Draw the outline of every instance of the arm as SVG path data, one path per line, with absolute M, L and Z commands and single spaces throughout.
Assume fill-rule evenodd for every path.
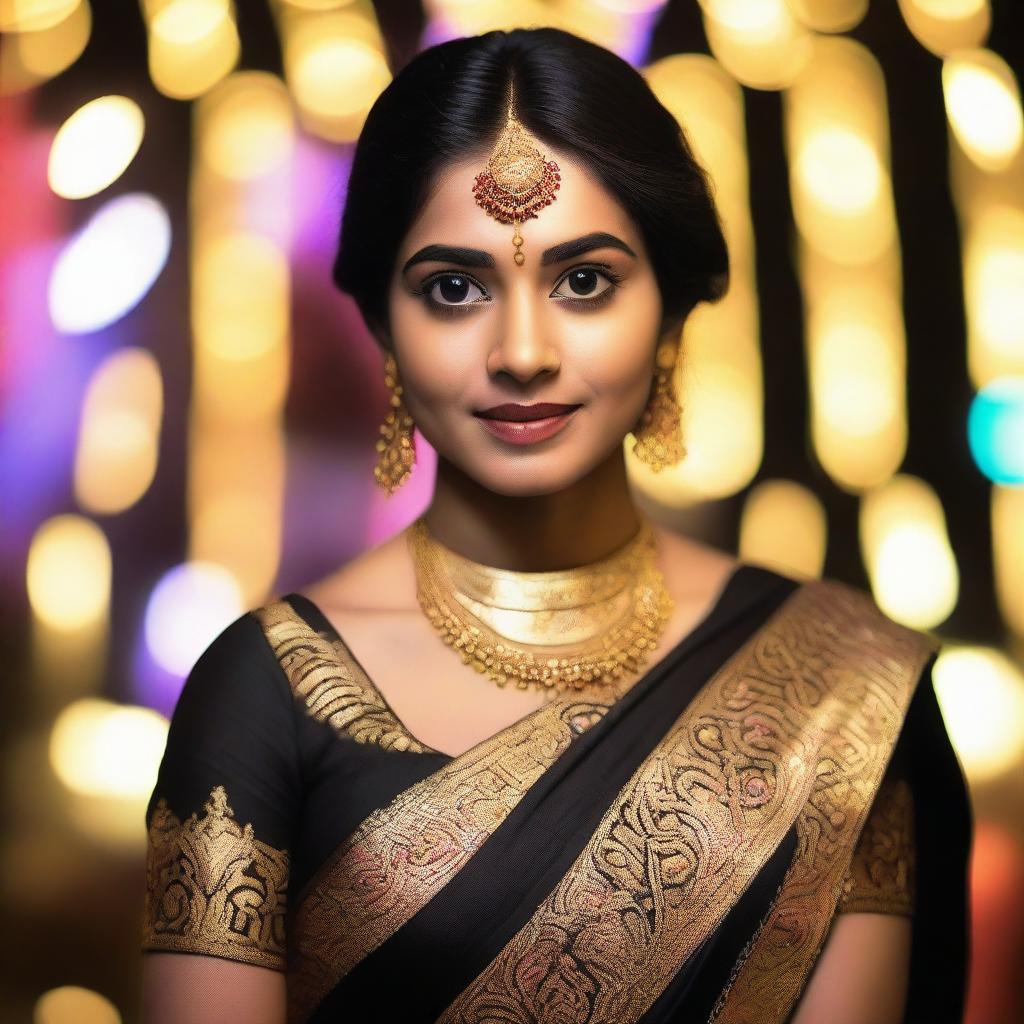
M 143 1005 L 146 1024 L 283 1024 L 285 1017 L 285 923 L 290 863 L 303 789 L 289 684 L 255 619 L 247 615 L 236 620 L 216 638 L 191 671 L 173 715 L 166 748 L 147 815 L 146 895 L 144 921 Z
M 143 1020 L 148 1024 L 285 1024 L 285 977 L 282 972 L 209 956 L 166 953 L 149 953 L 144 956 L 143 979 Z
M 839 913 L 792 1020 L 793 1024 L 900 1024 L 904 1015 L 911 947 L 911 919 L 889 913 Z

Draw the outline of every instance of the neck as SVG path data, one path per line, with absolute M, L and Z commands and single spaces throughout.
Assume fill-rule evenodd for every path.
M 423 517 L 432 535 L 445 546 L 468 559 L 493 567 L 528 572 L 556 571 L 580 566 L 607 557 L 635 536 L 640 524 L 640 515 L 629 488 L 623 452 L 620 446 L 611 456 L 570 487 L 555 493 L 523 497 L 502 495 L 487 490 L 447 460 L 439 457 L 437 479 L 432 502 Z

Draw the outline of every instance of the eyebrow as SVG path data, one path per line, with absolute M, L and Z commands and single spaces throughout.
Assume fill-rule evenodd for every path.
M 541 257 L 541 265 L 546 266 L 574 258 L 600 248 L 616 248 L 637 259 L 636 253 L 626 242 L 614 235 L 606 232 L 594 232 L 569 241 L 559 243 L 543 251 Z M 483 250 L 466 247 L 431 244 L 420 249 L 407 260 L 402 269 L 403 274 L 418 263 L 431 261 L 446 262 L 470 268 L 493 268 L 495 264 L 494 256 Z

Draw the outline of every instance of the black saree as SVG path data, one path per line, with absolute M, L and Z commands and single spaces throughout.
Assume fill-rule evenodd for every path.
M 408 732 L 315 604 L 295 593 L 236 619 L 196 664 L 179 702 L 150 810 L 149 888 L 145 948 L 221 956 L 287 971 L 290 1021 L 348 1020 L 552 1022 L 786 1021 L 838 912 L 862 910 L 913 914 L 913 959 L 907 1020 L 960 1020 L 965 966 L 965 870 L 969 822 L 964 786 L 930 688 L 931 640 L 886 620 L 863 594 L 835 583 L 798 583 L 763 569 L 741 565 L 703 621 L 616 701 L 596 689 L 558 698 L 456 758 L 432 751 Z

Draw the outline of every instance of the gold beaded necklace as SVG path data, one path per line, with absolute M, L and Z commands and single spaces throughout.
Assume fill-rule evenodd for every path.
M 656 539 L 649 523 L 644 519 L 636 536 L 603 560 L 566 570 L 545 572 L 521 572 L 495 568 L 469 560 L 438 543 L 420 517 L 406 531 L 417 579 L 417 596 L 422 609 L 446 643 L 461 655 L 462 660 L 503 687 L 511 680 L 519 689 L 578 690 L 595 683 L 608 684 L 638 671 L 664 630 L 673 602 L 656 562 Z

